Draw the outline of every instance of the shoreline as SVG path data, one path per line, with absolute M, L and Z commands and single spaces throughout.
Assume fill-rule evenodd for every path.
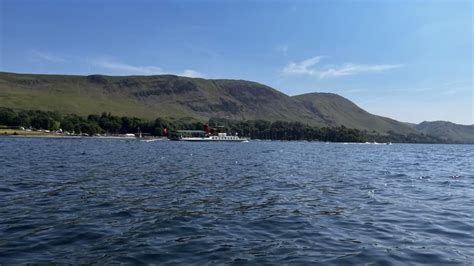
M 154 141 L 171 141 L 165 137 L 143 138 L 139 138 L 116 136 L 69 136 L 45 134 L 30 134 L 32 135 L 22 134 L 15 135 L 11 134 L 0 134 L 0 138 L 13 138 L 17 137 L 22 138 L 38 138 L 61 139 L 74 139 L 115 140 L 124 140 L 153 142 Z M 390 146 L 392 144 L 408 144 L 435 145 L 433 144 L 442 145 L 474 145 L 474 143 L 413 143 L 397 142 L 393 142 L 389 145 L 385 143 L 376 143 L 354 142 L 328 142 L 320 141 L 298 140 L 282 140 L 260 139 L 250 139 L 250 141 L 255 142 L 271 142 L 275 141 L 282 142 L 311 142 L 325 144 L 339 144 L 343 145 L 354 144 L 365 145 L 386 146 Z
M 19 134 L 15 135 L 11 134 L 0 134 L 0 139 L 1 137 L 8 138 L 13 138 L 17 137 L 22 138 L 49 138 L 54 139 L 52 138 L 63 139 L 109 139 L 114 140 L 112 139 L 119 140 L 160 140 L 165 141 L 163 140 L 168 140 L 168 138 L 161 137 L 151 138 L 138 138 L 134 137 L 116 136 L 83 136 L 69 135 L 71 136 L 63 135 L 41 134 Z

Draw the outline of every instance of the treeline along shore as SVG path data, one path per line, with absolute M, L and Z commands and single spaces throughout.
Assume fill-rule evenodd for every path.
M 73 135 L 83 135 L 92 136 L 100 134 L 114 135 L 140 132 L 154 136 L 165 136 L 165 127 L 167 131 L 180 130 L 201 130 L 206 123 L 212 126 L 225 126 L 229 132 L 254 139 L 283 140 L 300 140 L 334 142 L 374 142 L 415 143 L 445 143 L 440 139 L 429 135 L 419 134 L 402 135 L 391 132 L 384 134 L 353 129 L 342 126 L 336 127 L 316 127 L 297 122 L 254 120 L 240 121 L 217 118 L 212 118 L 205 122 L 189 118 L 176 119 L 172 118 L 157 118 L 151 121 L 134 117 L 116 116 L 104 111 L 101 115 L 93 114 L 86 116 L 81 116 L 74 114 L 62 114 L 58 112 L 36 110 L 18 111 L 8 108 L 0 107 L 0 125 L 4 128 L 24 128 L 29 129 L 68 132 Z M 0 127 L 0 134 L 11 134 L 11 131 L 3 131 Z

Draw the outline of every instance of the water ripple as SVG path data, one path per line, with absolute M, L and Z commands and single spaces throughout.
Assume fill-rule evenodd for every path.
M 79 139 L 0 138 L 0 263 L 10 264 L 27 263 L 119 263 L 142 264 L 151 263 L 180 264 L 307 264 L 317 262 L 328 264 L 363 264 L 369 262 L 376 264 L 428 263 L 433 264 L 470 264 L 474 259 L 474 199 L 473 148 L 466 145 L 348 145 L 299 142 L 253 142 L 244 144 L 218 143 L 149 142 Z

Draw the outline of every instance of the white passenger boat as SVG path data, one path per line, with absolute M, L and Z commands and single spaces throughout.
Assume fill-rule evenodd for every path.
M 181 141 L 198 141 L 196 142 L 203 141 L 215 141 L 234 142 L 241 142 L 248 141 L 248 139 L 246 138 L 242 138 L 238 136 L 230 136 L 225 133 L 218 133 L 218 135 L 217 136 L 191 137 L 182 137 L 178 139 Z
M 237 134 L 233 135 L 229 135 L 225 132 L 215 132 L 218 130 L 222 130 L 223 127 L 210 128 L 206 125 L 203 131 L 199 130 L 178 130 L 169 135 L 170 140 L 180 141 L 203 142 L 219 141 L 222 142 L 248 142 L 248 138 L 239 137 Z

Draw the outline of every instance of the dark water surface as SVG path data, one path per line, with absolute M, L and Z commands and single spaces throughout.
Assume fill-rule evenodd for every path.
M 319 262 L 339 264 L 372 262 L 378 264 L 422 263 L 449 264 L 472 264 L 474 257 L 474 145 L 351 145 L 298 142 L 192 143 L 160 141 L 150 142 L 114 140 L 20 138 L 0 138 L 0 263 L 50 262 L 63 263 L 148 263 L 239 264 L 243 263 L 300 264 Z

